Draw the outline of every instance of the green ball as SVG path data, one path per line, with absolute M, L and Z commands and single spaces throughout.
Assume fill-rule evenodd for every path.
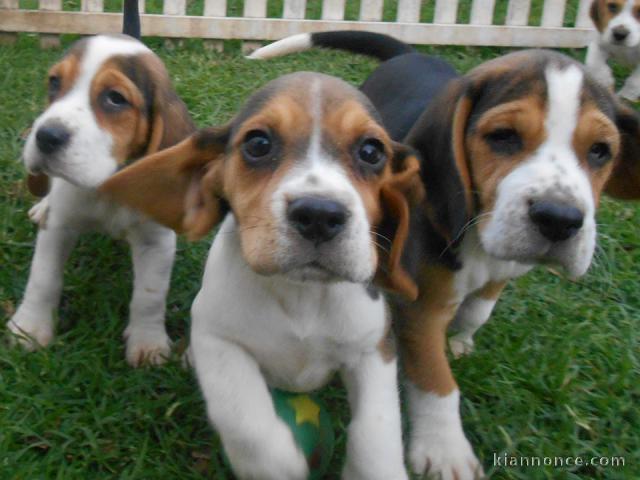
M 275 408 L 277 414 L 290 428 L 298 445 L 306 456 L 310 471 L 308 480 L 320 480 L 324 477 L 329 466 L 334 447 L 334 434 L 330 416 L 318 399 L 310 395 L 293 393 L 272 389 L 271 392 Z

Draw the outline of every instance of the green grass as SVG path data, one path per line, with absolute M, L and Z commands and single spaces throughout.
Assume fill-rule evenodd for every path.
M 487 470 L 492 472 L 493 454 L 538 456 L 625 455 L 625 468 L 519 468 L 495 470 L 494 478 L 517 479 L 640 479 L 640 381 L 640 352 L 639 206 L 605 199 L 599 217 L 599 247 L 594 267 L 584 279 L 574 284 L 541 268 L 508 286 L 492 320 L 477 336 L 477 353 L 452 363 L 463 393 L 464 426 Z M 128 250 L 124 245 L 96 234 L 82 240 L 67 264 L 57 340 L 48 349 L 30 354 L 8 346 L 6 334 L 0 337 L 0 479 L 132 479 L 231 478 L 221 461 L 219 442 L 206 420 L 203 402 L 191 373 L 182 369 L 175 359 L 164 367 L 133 370 L 125 362 L 121 334 L 125 325 L 132 277 Z M 0 323 L 4 323 L 19 302 L 26 282 L 36 231 L 25 215 L 33 201 L 23 186 L 24 171 L 18 160 L 23 142 L 20 137 L 44 106 L 44 74 L 61 51 L 41 51 L 34 36 L 21 35 L 16 46 L 0 46 Z M 329 52 L 314 52 L 263 63 L 245 61 L 235 45 L 225 54 L 208 52 L 199 41 L 188 41 L 177 49 L 166 49 L 160 40 L 149 41 L 169 67 L 178 91 L 201 126 L 225 123 L 253 89 L 282 74 L 303 69 L 333 73 L 357 85 L 376 65 L 361 57 Z M 194 244 L 180 243 L 168 304 L 168 326 L 171 337 L 185 347 L 190 303 L 198 288 L 209 241 Z M 343 388 L 336 382 L 322 392 L 336 424 L 338 449 L 332 469 L 336 477 L 344 454 L 344 427 L 349 419 Z M 442 55 L 463 71 L 502 52 L 496 49 L 463 48 L 430 48 L 424 50 Z M 581 58 L 584 52 L 569 52 Z

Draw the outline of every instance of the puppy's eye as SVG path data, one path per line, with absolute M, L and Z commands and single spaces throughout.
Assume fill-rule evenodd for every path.
M 608 3 L 607 6 L 607 8 L 609 12 L 614 14 L 618 12 L 619 10 L 619 6 L 615 3 Z
M 124 95 L 117 91 L 113 89 L 108 89 L 103 92 L 100 97 L 100 102 L 103 109 L 108 112 L 116 112 L 121 110 L 130 106 L 129 102 Z
M 595 168 L 599 168 L 603 166 L 612 159 L 612 154 L 609 145 L 605 143 L 601 142 L 597 142 L 592 145 L 589 150 L 587 157 L 588 161 L 591 166 Z
M 49 99 L 52 100 L 59 92 L 61 88 L 61 80 L 59 76 L 53 75 L 49 77 L 48 82 L 48 91 Z
M 386 156 L 384 146 L 380 140 L 373 138 L 367 138 L 359 146 L 356 153 L 357 159 L 360 163 L 365 165 L 375 170 L 379 170 L 384 164 L 386 160 Z
M 485 140 L 489 146 L 495 153 L 507 155 L 512 155 L 520 151 L 523 147 L 523 143 L 522 139 L 516 130 L 508 128 L 499 128 L 485 135 Z
M 252 162 L 256 162 L 264 159 L 269 156 L 273 147 L 273 143 L 271 138 L 267 132 L 260 130 L 252 130 L 247 133 L 243 142 L 242 149 L 246 159 Z

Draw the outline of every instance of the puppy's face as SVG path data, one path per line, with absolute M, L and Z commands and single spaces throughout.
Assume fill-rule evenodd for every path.
M 251 98 L 229 126 L 218 129 L 203 130 L 181 146 L 124 170 L 105 185 L 105 190 L 116 196 L 126 188 L 125 182 L 135 189 L 137 180 L 145 176 L 138 171 L 148 163 L 149 173 L 158 175 L 158 166 L 181 163 L 198 166 L 202 180 L 188 181 L 186 213 L 178 212 L 177 219 L 184 229 L 198 235 L 206 232 L 220 217 L 220 207 L 211 203 L 212 198 L 223 199 L 235 217 L 244 258 L 253 270 L 264 275 L 282 274 L 294 280 L 368 282 L 379 267 L 377 244 L 386 252 L 394 251 L 398 228 L 382 233 L 378 230 L 386 218 L 390 224 L 406 223 L 408 219 L 404 192 L 408 184 L 419 185 L 417 160 L 409 155 L 405 148 L 392 142 L 378 121 L 371 105 L 358 91 L 340 80 L 319 74 L 299 73 L 273 81 Z M 176 221 L 166 217 L 167 208 L 164 212 L 147 211 L 151 215 L 173 227 Z M 132 203 L 126 192 L 120 198 Z
M 553 263 L 562 265 L 572 277 L 582 275 L 588 268 L 594 251 L 596 230 L 595 213 L 599 198 L 615 163 L 630 152 L 621 148 L 621 133 L 625 129 L 621 107 L 613 96 L 586 76 L 580 66 L 566 57 L 550 52 L 531 51 L 512 54 L 484 64 L 459 81 L 452 89 L 444 104 L 452 105 L 451 148 L 456 170 L 450 176 L 459 178 L 458 186 L 451 186 L 449 195 L 465 200 L 456 205 L 456 228 L 448 228 L 453 240 L 460 237 L 468 227 L 477 225 L 482 248 L 496 258 L 532 263 Z M 628 120 L 632 130 L 637 139 L 637 120 Z M 428 164 L 423 175 L 428 175 Z
M 607 43 L 612 45 L 628 47 L 637 47 L 640 43 L 640 0 L 594 0 L 591 6 L 590 14 L 593 21 L 603 40 Z
M 78 186 L 92 188 L 100 184 L 127 161 L 158 148 L 164 143 L 168 145 L 187 135 L 193 128 L 184 108 L 172 91 L 165 69 L 159 59 L 141 42 L 127 36 L 94 36 L 76 43 L 59 63 L 50 68 L 48 79 L 48 108 L 35 120 L 23 153 L 24 161 L 29 172 L 61 177 Z M 162 121 L 167 106 L 173 108 L 172 131 L 166 135 L 169 125 Z

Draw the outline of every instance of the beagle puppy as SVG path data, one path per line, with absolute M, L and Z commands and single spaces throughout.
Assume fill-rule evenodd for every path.
M 254 94 L 227 127 L 203 129 L 174 147 L 148 157 L 110 178 L 100 189 L 112 197 L 195 239 L 223 221 L 211 247 L 201 288 L 192 306 L 191 355 L 211 423 L 218 431 L 235 474 L 242 479 L 306 479 L 310 469 L 290 430 L 275 413 L 269 387 L 299 392 L 315 390 L 326 384 L 335 370 L 340 372 L 348 390 L 353 415 L 348 434 L 345 479 L 407 479 L 404 465 L 395 360 L 388 307 L 371 280 L 413 299 L 418 292 L 399 262 L 409 223 L 409 205 L 421 199 L 418 161 L 407 148 L 390 140 L 368 99 L 347 83 L 326 75 L 302 72 L 276 79 Z
M 627 79 L 623 87 L 618 93 L 622 97 L 631 101 L 637 101 L 640 96 L 640 0 L 594 0 L 590 8 L 590 15 L 597 30 L 595 37 L 588 47 L 586 58 L 586 65 L 591 75 L 609 89 L 613 90 L 615 86 L 615 80 L 607 63 L 610 58 L 635 69 Z
M 48 107 L 35 121 L 24 146 L 23 159 L 29 173 L 28 185 L 33 194 L 47 196 L 29 212 L 40 224 L 29 278 L 23 300 L 7 325 L 16 340 L 28 349 L 49 345 L 54 335 L 54 314 L 60 299 L 63 277 L 63 266 L 79 235 L 90 230 L 99 230 L 128 241 L 132 250 L 134 273 L 134 287 L 129 323 L 125 331 L 127 360 L 133 367 L 145 362 L 160 364 L 170 352 L 170 342 L 164 326 L 165 303 L 175 252 L 175 233 L 132 210 L 113 203 L 97 191 L 97 187 L 109 177 L 141 156 L 175 144 L 193 131 L 194 127 L 185 106 L 175 93 L 162 61 L 137 39 L 127 35 L 99 35 L 80 40 L 73 44 L 61 60 L 50 69 L 48 79 Z M 125 32 L 139 32 L 136 0 L 126 0 L 125 15 Z
M 486 62 L 462 77 L 442 61 L 413 52 L 412 48 L 390 37 L 366 32 L 329 32 L 288 37 L 253 53 L 252 58 L 263 58 L 322 45 L 375 56 L 385 60 L 360 87 L 379 111 L 387 129 L 421 154 L 421 176 L 426 192 L 425 200 L 412 210 L 410 232 L 402 262 L 419 287 L 419 298 L 413 302 L 394 301 L 394 315 L 406 377 L 410 419 L 409 458 L 413 470 L 420 475 L 439 474 L 445 479 L 472 479 L 483 472 L 463 431 L 459 413 L 459 392 L 446 356 L 447 328 L 455 330 L 449 344 L 455 356 L 472 350 L 474 332 L 487 321 L 506 282 L 525 273 L 538 264 L 561 265 L 573 278 L 583 275 L 590 265 L 596 241 L 595 213 L 602 191 L 624 198 L 640 198 L 640 119 L 583 70 L 583 66 L 562 54 L 540 50 L 520 51 Z

